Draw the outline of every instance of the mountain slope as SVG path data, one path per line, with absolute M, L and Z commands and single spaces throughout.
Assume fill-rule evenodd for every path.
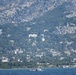
M 1 0 L 0 5 L 0 24 L 3 23 L 15 23 L 24 22 L 28 22 L 32 20 L 34 19 L 32 18 L 36 18 L 38 16 L 42 15 L 49 10 L 51 10 L 60 5 L 66 1 L 68 0 L 60 0 L 62 1 L 56 0 L 43 0 L 45 1 L 37 0 L 28 0 L 30 1 L 24 0 L 15 0 L 17 1 L 13 0 L 15 1 L 8 0 L 4 1 L 6 0 Z
M 76 17 L 75 0 L 69 1 L 71 0 L 60 0 L 62 1 L 56 0 L 43 0 L 45 1 L 37 0 L 29 0 L 29 2 L 26 0 L 19 1 L 21 0 L 14 1 L 8 0 L 7 1 L 1 0 L 3 1 L 0 5 L 0 25 L 0 60 L 2 63 L 3 57 L 9 58 L 8 59 L 8 61 L 13 62 L 24 62 L 22 63 L 29 62 L 35 62 L 37 65 L 37 62 L 46 63 L 46 62 L 52 64 L 54 63 L 55 65 L 60 64 L 68 64 L 70 61 L 70 64 L 74 64 L 75 63 L 76 43 Z M 55 63 L 56 62 L 58 63 Z

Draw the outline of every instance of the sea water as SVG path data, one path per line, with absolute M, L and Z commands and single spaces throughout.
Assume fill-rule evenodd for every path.
M 0 75 L 76 75 L 76 68 L 52 68 L 50 69 L 43 69 L 43 71 L 31 71 L 27 69 L 19 69 L 5 70 L 0 70 Z

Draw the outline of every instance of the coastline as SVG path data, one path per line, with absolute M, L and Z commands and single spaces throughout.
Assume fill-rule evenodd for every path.
M 4 69 L 0 68 L 0 70 L 21 70 L 26 69 L 24 70 L 29 70 L 29 68 L 16 68 Z
M 16 68 L 4 69 L 0 68 L 0 70 L 27 70 L 34 69 L 38 69 L 36 68 Z M 40 68 L 44 70 L 49 69 L 69 69 L 76 68 L 76 67 L 71 67 L 67 68 L 57 67 L 47 67 L 43 68 Z

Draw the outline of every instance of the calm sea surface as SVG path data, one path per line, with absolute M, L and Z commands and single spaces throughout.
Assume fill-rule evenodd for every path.
M 58 68 L 55 68 L 51 69 L 43 69 L 43 71 L 31 71 L 24 69 L 23 69 L 19 70 L 21 69 L 17 70 L 18 69 L 14 70 L 0 70 L 0 75 L 76 75 L 76 68 L 68 68 L 70 69 L 66 68 L 68 69 Z

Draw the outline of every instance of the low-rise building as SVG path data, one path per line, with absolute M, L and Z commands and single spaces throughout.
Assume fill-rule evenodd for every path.
M 9 59 L 6 57 L 2 57 L 2 62 L 9 62 Z

